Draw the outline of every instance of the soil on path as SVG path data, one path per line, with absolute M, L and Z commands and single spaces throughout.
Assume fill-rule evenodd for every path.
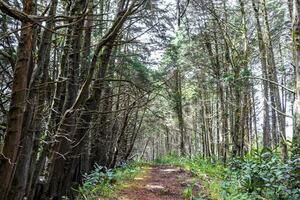
M 127 185 L 120 193 L 118 200 L 180 200 L 184 199 L 183 192 L 186 188 L 191 187 L 193 191 L 193 195 L 196 195 L 199 188 L 197 182 L 196 184 L 191 175 L 183 170 L 172 166 L 160 165 L 162 166 L 154 166 L 146 168 L 144 173 L 140 176 L 135 178 L 133 182 Z

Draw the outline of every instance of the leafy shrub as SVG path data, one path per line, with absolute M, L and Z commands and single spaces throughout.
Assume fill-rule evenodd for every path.
M 108 169 L 105 168 L 96 164 L 94 170 L 89 174 L 85 174 L 83 183 L 77 190 L 79 194 L 87 199 L 92 199 L 88 197 L 91 197 L 97 195 L 106 195 L 106 191 L 113 188 L 112 187 L 111 183 L 114 177 L 114 174 L 112 170 Z
M 120 166 L 115 169 L 108 169 L 99 165 L 95 165 L 94 169 L 91 173 L 84 175 L 84 180 L 82 185 L 76 190 L 79 194 L 79 195 L 85 199 L 94 199 L 97 197 L 110 197 L 114 196 L 116 192 L 121 186 L 121 182 L 124 180 L 130 179 L 134 177 L 141 171 L 141 167 L 139 163 L 133 163 L 129 165 L 128 164 L 124 164 Z
M 294 172 L 296 168 L 300 166 L 300 160 L 299 158 L 283 162 L 279 155 L 269 150 L 265 149 L 261 151 L 256 151 L 253 155 L 249 155 L 243 159 L 235 159 L 230 162 L 229 167 L 226 173 L 226 181 L 222 185 L 223 191 L 221 195 L 224 198 L 231 196 L 232 197 L 237 197 L 241 199 L 261 199 L 265 198 L 270 199 L 278 199 L 289 200 L 300 199 L 300 190 L 297 186 L 299 182 Z

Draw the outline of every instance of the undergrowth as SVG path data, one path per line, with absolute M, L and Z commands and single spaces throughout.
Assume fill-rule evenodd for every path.
M 300 158 L 294 158 L 283 162 L 279 154 L 274 151 L 264 149 L 260 151 L 254 150 L 252 154 L 248 154 L 244 159 L 235 159 L 230 162 L 225 174 L 226 176 L 223 182 L 221 197 L 225 199 L 254 199 L 287 200 L 293 200 L 300 199 L 300 188 L 299 190 L 300 182 Z
M 106 169 L 101 166 L 96 165 L 94 170 L 90 173 L 85 175 L 83 183 L 76 191 L 78 192 L 78 199 L 90 200 L 99 199 L 101 196 L 101 199 L 107 199 L 115 196 L 118 191 L 124 187 L 124 182 L 132 179 L 138 175 L 142 170 L 143 163 L 134 162 L 130 164 L 124 164 L 114 169 Z
M 263 149 L 265 150 L 256 150 L 242 158 L 238 158 L 232 159 L 228 162 L 226 167 L 215 159 L 204 159 L 200 156 L 196 156 L 192 158 L 182 157 L 172 154 L 165 156 L 162 158 L 155 160 L 155 164 L 166 164 L 180 167 L 189 172 L 200 182 L 200 196 L 205 199 L 244 200 L 293 200 L 300 199 L 300 158 L 296 157 L 287 161 L 283 162 L 278 153 Z M 138 175 L 142 170 L 143 163 L 132 163 L 130 164 L 125 164 L 113 170 L 108 170 L 100 166 L 96 166 L 92 173 L 86 175 L 83 184 L 76 190 L 79 194 L 78 198 L 88 200 L 96 199 L 100 197 L 107 198 L 115 197 L 117 192 L 124 187 L 124 184 Z M 192 194 L 192 188 L 186 188 L 183 192 L 183 197 L 188 200 Z M 201 199 L 199 196 L 195 199 Z
M 278 154 L 269 150 L 255 150 L 242 159 L 231 159 L 226 168 L 219 162 L 212 159 L 208 160 L 198 156 L 192 158 L 180 157 L 173 154 L 169 155 L 157 160 L 156 163 L 161 164 L 169 164 L 179 166 L 192 173 L 196 177 L 198 177 L 201 183 L 200 193 L 202 197 L 209 197 L 209 199 L 217 199 L 232 200 L 236 199 L 241 200 L 257 200 L 261 199 L 268 200 L 293 200 L 300 199 L 300 158 L 294 158 L 285 162 L 284 163 Z

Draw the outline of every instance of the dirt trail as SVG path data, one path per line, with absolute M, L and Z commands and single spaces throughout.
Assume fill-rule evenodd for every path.
M 194 183 L 194 181 L 190 174 L 179 168 L 174 167 L 170 166 L 155 166 L 144 169 L 147 171 L 141 176 L 136 177 L 134 181 L 130 184 L 125 187 L 120 193 L 118 200 L 180 200 L 184 199 L 183 192 L 187 187 L 193 186 L 193 194 L 196 194 L 199 187 L 197 183 Z

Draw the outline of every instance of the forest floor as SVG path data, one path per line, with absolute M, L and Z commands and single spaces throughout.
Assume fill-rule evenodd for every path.
M 144 167 L 142 173 L 124 186 L 124 188 L 120 191 L 117 199 L 120 200 L 167 200 L 198 199 L 191 197 L 196 197 L 201 187 L 201 186 L 192 175 L 181 168 L 168 165 L 156 165 L 152 166 Z

